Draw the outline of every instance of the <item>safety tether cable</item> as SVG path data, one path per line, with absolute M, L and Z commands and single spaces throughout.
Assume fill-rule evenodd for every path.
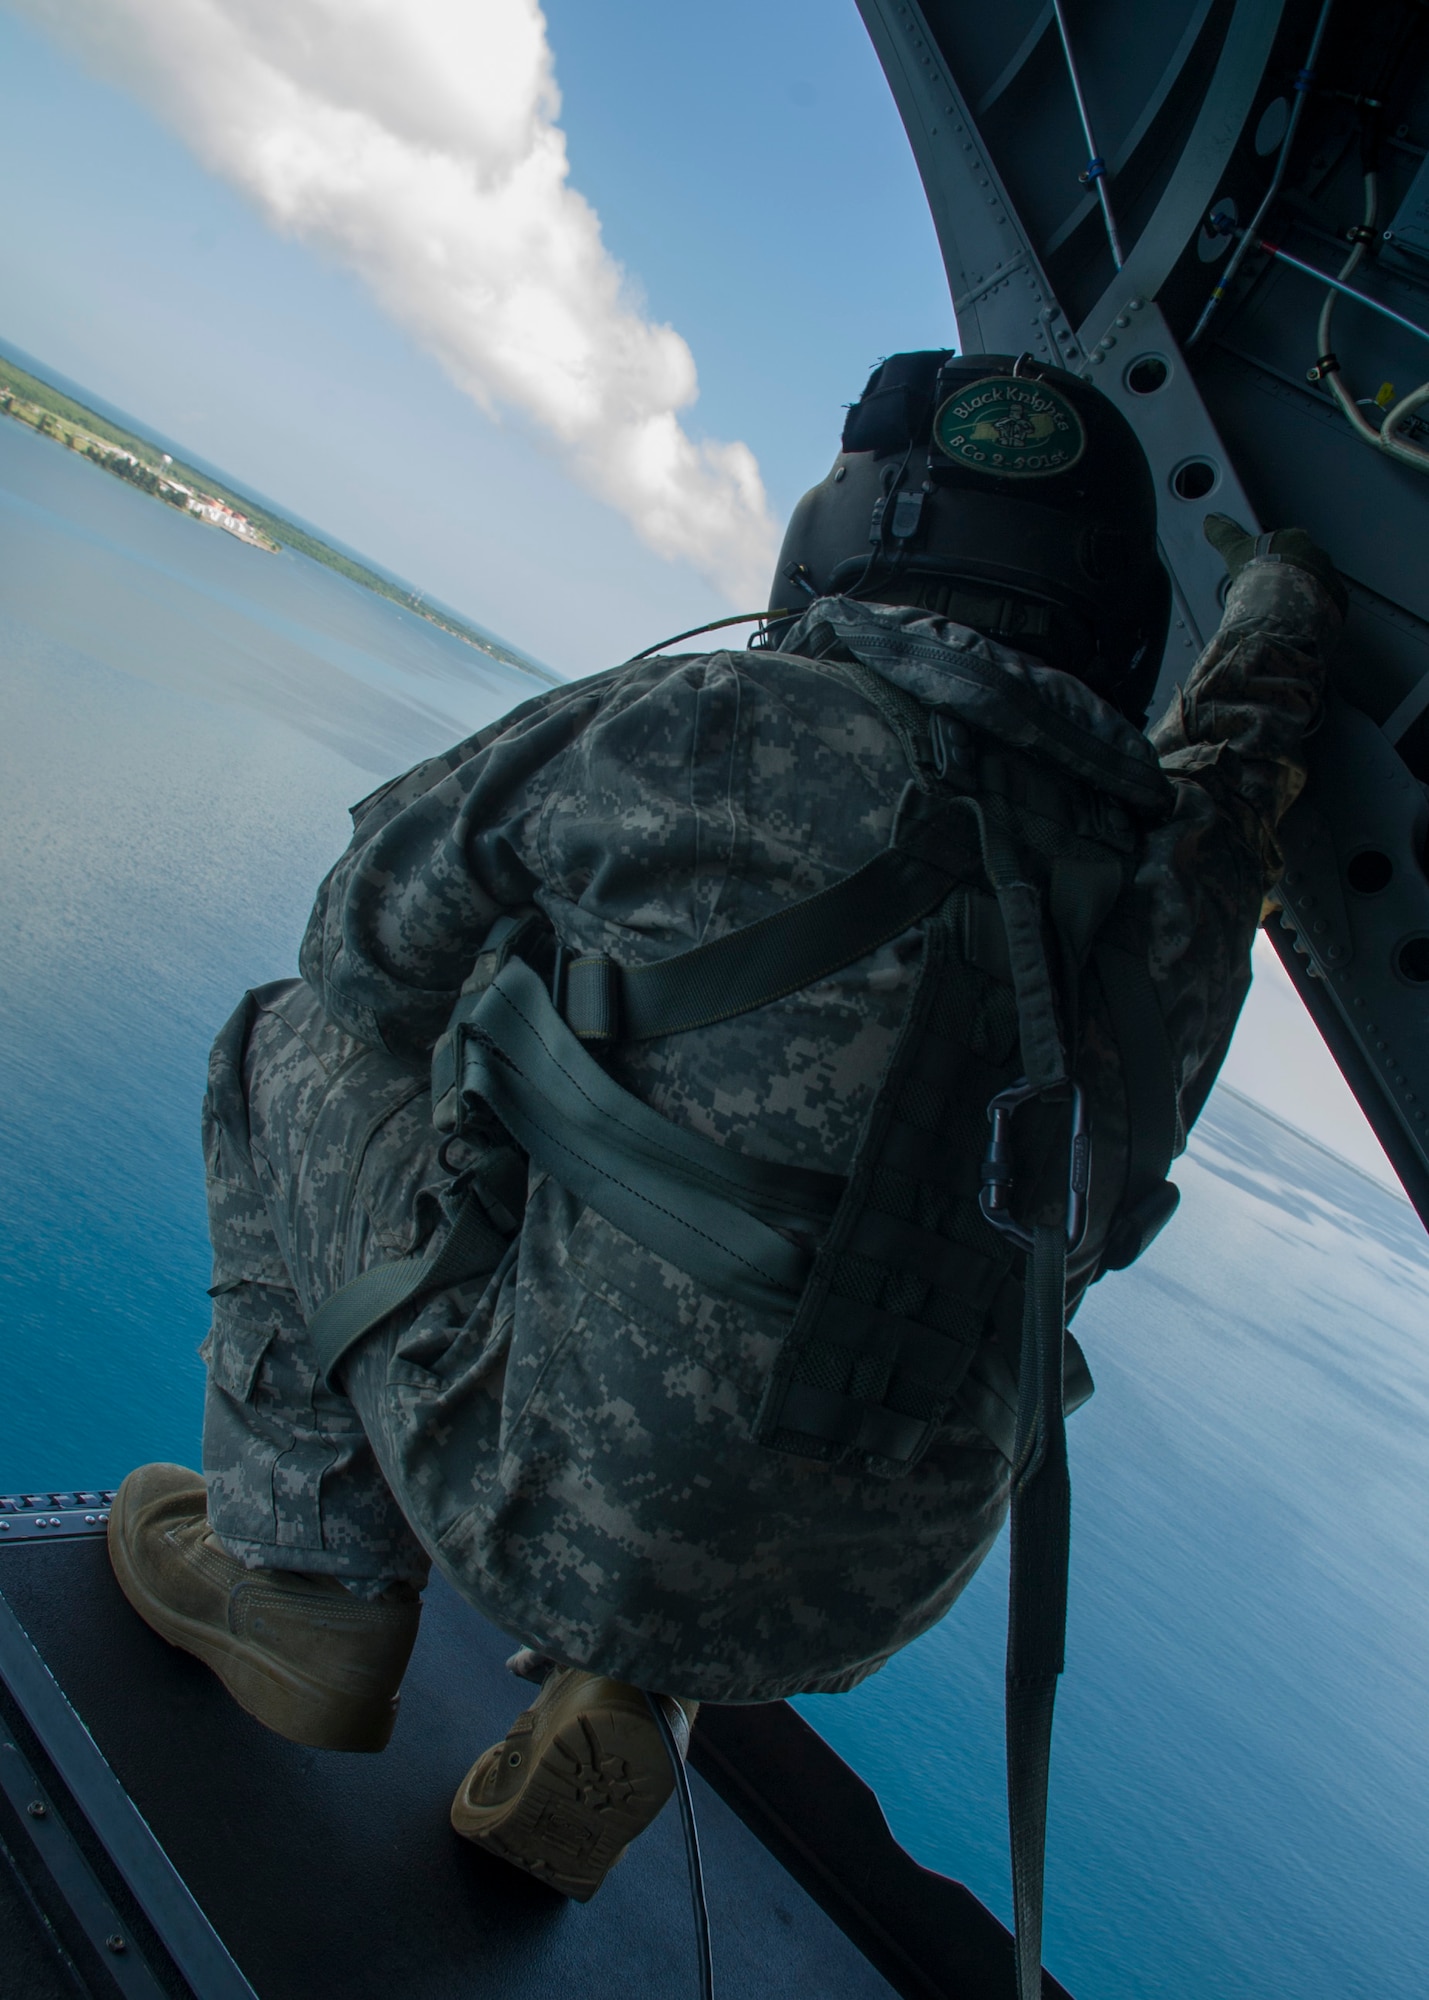
M 646 1692 L 646 1701 L 658 1730 L 672 1769 L 685 1843 L 699 1963 L 701 2000 L 714 2000 L 714 1992 L 710 1925 L 699 1844 L 687 1771 L 660 1696 Z
M 798 609 L 786 607 L 757 613 L 739 614 L 711 621 L 671 636 L 644 649 L 623 662 L 623 666 L 629 666 L 662 651 L 667 647 L 707 632 L 749 623 L 764 625 L 781 619 L 798 617 Z

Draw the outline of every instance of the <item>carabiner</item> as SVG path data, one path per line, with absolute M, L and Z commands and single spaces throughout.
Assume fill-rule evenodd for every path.
M 979 1206 L 985 1221 L 1029 1253 L 1033 1244 L 1033 1233 L 1010 1213 L 1014 1182 L 1009 1137 L 1011 1119 L 1024 1104 L 1047 1095 L 1047 1086 L 1034 1086 L 1025 1077 L 992 1098 L 986 1110 L 991 1127 L 988 1148 L 982 1164 Z M 1066 1231 L 1068 1254 L 1074 1254 L 1084 1239 L 1087 1229 L 1091 1157 L 1091 1132 L 1084 1091 L 1075 1081 L 1068 1083 L 1073 1110 L 1069 1147 Z

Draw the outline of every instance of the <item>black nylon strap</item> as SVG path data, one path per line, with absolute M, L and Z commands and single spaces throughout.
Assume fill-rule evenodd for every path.
M 397 1310 L 424 1295 L 493 1271 L 505 1250 L 506 1241 L 487 1220 L 474 1194 L 468 1194 L 449 1233 L 441 1242 L 371 1268 L 332 1294 L 308 1321 L 307 1332 L 324 1382 L 331 1387 L 334 1370 L 353 1346 Z
M 1124 1269 L 1141 1254 L 1176 1210 L 1180 1191 L 1166 1178 L 1180 1138 L 1180 1116 L 1172 1051 L 1144 952 L 1101 941 L 1093 957 L 1115 1035 L 1127 1101 L 1129 1129 L 1128 1165 L 1121 1201 L 1102 1254 L 1101 1270 Z
M 1023 859 L 999 801 L 961 800 L 978 825 L 984 867 L 994 889 L 1006 939 L 1008 962 L 1016 997 L 1021 1058 L 1027 1079 L 1041 1089 L 1064 1082 L 1068 1073 L 1053 984 L 1043 937 L 1043 901 L 1038 887 L 1026 878 Z
M 1062 1393 L 1066 1314 L 1067 1235 L 1062 1227 L 1037 1224 L 1028 1258 L 1012 1484 L 1009 1626 L 1006 1672 L 1006 1750 L 1018 2000 L 1039 2000 L 1047 1798 L 1056 1682 L 1062 1668 L 1069 1558 L 1070 1498 Z M 1020 1052 L 1027 1080 L 1043 1089 L 1068 1077 L 1068 1065 L 1043 933 L 1041 896 L 1025 876 L 1016 836 L 993 800 L 973 804 L 982 834 L 984 861 L 1003 919 L 1017 1004 Z
M 1064 1656 L 1070 1525 L 1070 1494 L 1062 1388 L 1064 1363 L 1066 1237 L 1061 1227 L 1036 1226 L 1028 1266 L 1013 1465 L 1008 1652 L 1006 1666 L 1006 1744 L 1018 2000 L 1039 2000 L 1047 1798 L 1055 1695 Z
M 620 968 L 596 954 L 574 961 L 568 970 L 564 1012 L 571 1029 L 583 1040 L 639 1041 L 711 1025 L 781 999 L 859 960 L 915 924 L 943 901 L 953 885 L 948 867 L 902 847 L 889 847 L 829 888 L 695 949 L 638 967 Z
M 1117 1042 L 1129 1117 L 1129 1157 L 1123 1207 L 1134 1205 L 1164 1180 L 1176 1151 L 1178 1116 L 1175 1076 L 1171 1047 L 1145 955 L 1101 941 L 1095 947 L 1094 960 Z

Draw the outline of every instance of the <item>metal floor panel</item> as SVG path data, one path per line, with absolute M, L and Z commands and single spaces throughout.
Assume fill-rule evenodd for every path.
M 277 1738 L 238 1710 L 206 1668 L 153 1636 L 120 1597 L 99 1537 L 0 1544 L 0 1588 L 62 1688 L 262 2000 L 310 2000 L 328 1994 L 455 2000 L 478 1994 L 629 2000 L 631 1995 L 694 1995 L 698 1989 L 684 1851 L 673 1808 L 638 1841 L 590 1905 L 574 1905 L 456 1839 L 446 1823 L 450 1796 L 472 1757 L 505 1729 L 531 1692 L 503 1669 L 510 1644 L 439 1581 L 432 1584 L 392 1746 L 379 1757 L 311 1752 Z M 886 1996 L 895 1990 L 706 1783 L 693 1776 L 722 2000 Z

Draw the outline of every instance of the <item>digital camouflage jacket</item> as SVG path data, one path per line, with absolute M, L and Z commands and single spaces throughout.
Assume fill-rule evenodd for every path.
M 1317 711 L 1339 615 L 1307 572 L 1261 557 L 1232 585 L 1222 626 L 1148 740 L 1077 681 L 924 612 L 830 599 L 813 604 L 780 650 L 653 658 L 543 694 L 355 807 L 353 842 L 320 888 L 300 967 L 333 1022 L 408 1063 L 426 1059 L 495 916 L 535 903 L 568 949 L 635 965 L 715 939 L 836 882 L 887 844 L 908 778 L 907 757 L 879 707 L 825 659 L 851 658 L 994 742 L 1026 746 L 1036 717 L 1054 714 L 1065 767 L 1092 783 L 1109 760 L 1151 800 L 1137 861 L 1151 971 L 1172 1047 L 1183 1134 L 1205 1101 L 1250 981 L 1250 950 L 1264 895 L 1279 870 L 1275 828 L 1304 781 L 1299 747 Z M 761 1447 L 751 1433 L 779 1330 L 717 1299 L 549 1181 L 535 1179 L 517 1256 L 485 1305 L 479 1417 L 463 1414 L 464 1458 L 441 1473 L 470 1485 L 471 1506 L 443 1540 L 443 1560 L 498 1622 L 562 1658 L 705 1699 L 746 1700 L 850 1685 L 943 1615 L 987 1550 L 1006 1507 L 1006 1462 L 974 1422 L 951 1422 L 909 1473 L 879 1481 Z M 776 1163 L 846 1172 L 917 968 L 916 929 L 808 989 L 700 1032 L 616 1048 L 610 1072 L 667 1119 Z

